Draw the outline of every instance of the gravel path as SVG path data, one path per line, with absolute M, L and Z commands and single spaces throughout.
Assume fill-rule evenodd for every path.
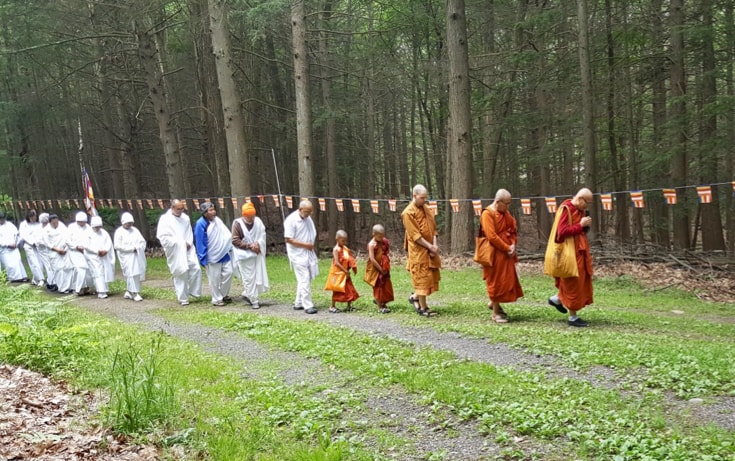
M 456 333 L 441 333 L 429 327 L 411 327 L 402 325 L 387 316 L 362 315 L 358 313 L 330 314 L 324 308 L 316 315 L 307 315 L 288 306 L 266 302 L 261 310 L 253 310 L 237 302 L 220 310 L 243 312 L 266 316 L 276 316 L 306 321 L 324 322 L 369 334 L 393 338 L 420 347 L 429 347 L 453 353 L 459 358 L 522 371 L 541 372 L 552 378 L 563 377 L 587 381 L 595 386 L 611 389 L 621 389 L 616 371 L 598 366 L 586 372 L 579 372 L 563 365 L 553 357 L 532 354 L 500 344 L 492 344 L 483 339 L 469 338 Z M 339 387 L 339 391 L 368 391 L 347 372 L 333 369 L 316 359 L 306 359 L 299 354 L 270 349 L 240 335 L 205 326 L 174 324 L 154 314 L 155 309 L 179 306 L 173 301 L 151 300 L 135 303 L 114 296 L 102 302 L 93 297 L 74 299 L 74 304 L 119 320 L 200 344 L 204 350 L 234 358 L 242 363 L 244 376 L 258 380 L 260 365 L 268 364 L 272 371 L 274 363 L 284 382 L 291 385 L 318 379 L 322 382 L 338 382 L 349 388 Z M 381 427 L 413 442 L 384 455 L 392 459 L 409 460 L 426 459 L 436 453 L 444 455 L 443 459 L 476 460 L 497 459 L 508 446 L 500 447 L 492 441 L 492 436 L 484 437 L 475 422 L 461 422 L 447 411 L 437 418 L 437 409 L 417 402 L 416 397 L 395 386 L 381 391 L 370 389 L 371 395 L 360 408 L 345 408 L 342 421 L 366 421 L 364 427 Z M 727 397 L 704 401 L 685 402 L 671 397 L 667 408 L 678 415 L 687 415 L 701 421 L 710 422 L 735 431 L 735 398 Z M 514 437 L 514 448 L 522 451 L 530 459 L 558 459 L 558 448 L 528 437 Z M 358 436 L 367 447 L 375 443 L 362 430 L 351 428 L 356 425 L 343 424 L 348 436 Z M 214 309 L 208 304 L 194 303 L 189 308 Z M 167 281 L 151 281 L 153 285 L 165 287 Z M 426 421 L 442 421 L 441 426 Z

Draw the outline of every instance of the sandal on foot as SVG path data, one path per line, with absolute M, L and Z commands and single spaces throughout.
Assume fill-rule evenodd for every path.
M 419 315 L 427 317 L 432 317 L 437 315 L 437 312 L 433 311 L 432 310 L 427 308 L 428 309 L 419 309 Z
M 510 321 L 504 315 L 500 314 L 501 315 L 493 314 L 492 317 L 492 321 L 493 321 L 500 324 L 507 323 Z
M 343 312 L 339 309 L 335 307 L 330 307 L 329 310 L 330 313 L 340 313 Z
M 391 312 L 389 308 L 385 307 L 384 307 L 380 309 L 380 313 L 385 314 L 386 314 Z

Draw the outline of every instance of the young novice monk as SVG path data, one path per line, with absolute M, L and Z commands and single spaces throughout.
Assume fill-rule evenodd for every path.
M 344 292 L 333 291 L 331 306 L 329 310 L 330 313 L 335 313 L 342 312 L 334 305 L 338 302 L 347 302 L 347 310 L 351 310 L 353 301 L 360 298 L 351 280 L 350 271 L 357 272 L 357 265 L 350 249 L 346 246 L 347 240 L 347 233 L 340 229 L 336 234 L 336 244 L 333 250 L 333 258 L 332 263 L 328 277 L 331 279 L 335 274 L 339 274 L 340 271 L 345 273 Z
M 384 237 L 385 231 L 383 225 L 377 224 L 372 229 L 372 238 L 368 244 L 368 249 L 369 261 L 366 267 L 364 277 L 364 281 L 373 287 L 373 293 L 374 301 L 381 313 L 389 313 L 390 309 L 387 307 L 387 303 L 394 300 L 394 296 L 392 284 L 390 277 L 390 241 Z

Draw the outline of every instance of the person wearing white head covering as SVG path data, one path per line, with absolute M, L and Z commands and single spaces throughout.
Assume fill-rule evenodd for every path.
M 60 293 L 72 293 L 74 269 L 67 246 L 66 240 L 67 236 L 67 228 L 57 215 L 53 214 L 49 216 L 49 221 L 48 225 L 44 227 L 43 241 L 43 245 L 47 248 L 49 260 L 53 277 L 53 284 L 48 288 L 52 291 L 57 291 Z
M 216 214 L 216 209 L 211 202 L 204 202 L 200 207 L 202 215 L 197 221 L 194 229 L 195 245 L 200 264 L 206 269 L 212 297 L 211 301 L 214 306 L 221 306 L 232 301 L 229 295 L 232 279 L 232 263 L 230 254 L 232 250 L 232 236 L 230 230 Z
M 94 283 L 90 272 L 89 267 L 85 253 L 86 246 L 89 242 L 89 236 L 91 229 L 87 224 L 88 217 L 86 213 L 79 211 L 75 217 L 75 222 L 69 224 L 67 228 L 67 245 L 68 253 L 74 268 L 74 272 L 72 285 L 75 293 L 79 296 L 89 293 L 89 288 Z
M 93 278 L 98 298 L 103 299 L 108 298 L 108 283 L 114 281 L 115 257 L 112 240 L 109 234 L 103 227 L 103 222 L 101 216 L 93 216 L 91 220 L 90 226 L 92 230 L 89 234 L 89 238 L 88 243 L 85 247 L 85 255 L 87 259 L 90 272 Z
M 8 281 L 16 283 L 25 282 L 28 280 L 27 273 L 23 265 L 20 253 L 18 249 L 18 231 L 14 224 L 6 220 L 6 216 L 4 212 L 0 212 L 0 267 L 6 271 Z
M 143 299 L 140 294 L 141 290 L 141 282 L 145 280 L 146 266 L 147 262 L 145 256 L 146 242 L 139 230 L 133 226 L 134 218 L 130 213 L 126 212 L 121 215 L 121 226 L 117 228 L 114 234 L 114 245 L 127 287 L 123 298 L 141 302 Z
M 174 199 L 171 204 L 171 208 L 160 217 L 157 228 L 157 236 L 165 252 L 168 266 L 172 274 L 175 289 L 179 303 L 184 306 L 189 304 L 188 296 L 199 297 L 201 294 L 201 270 L 194 245 L 192 226 L 188 215 L 184 213 L 185 202 Z
M 46 236 L 50 220 L 50 214 L 45 212 L 38 215 L 39 220 L 41 227 L 37 244 L 39 258 L 46 274 L 46 288 L 51 291 L 57 291 L 58 289 L 55 283 L 55 274 L 51 262 L 51 254 L 52 250 L 46 245 Z
M 32 284 L 41 287 L 45 285 L 45 278 L 38 245 L 41 235 L 42 226 L 38 219 L 37 211 L 30 209 L 26 214 L 26 219 L 20 223 L 18 231 L 19 233 L 19 238 L 23 243 L 23 248 L 26 254 L 26 259 L 32 275 Z

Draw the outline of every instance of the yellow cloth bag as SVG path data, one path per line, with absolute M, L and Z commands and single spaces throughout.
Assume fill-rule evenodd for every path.
M 555 239 L 559 222 L 561 218 L 562 210 L 567 207 L 562 206 L 558 209 L 549 238 L 545 255 L 544 266 L 544 273 L 553 277 L 565 278 L 578 277 L 579 275 L 576 257 L 576 251 L 574 241 L 574 237 L 568 237 L 561 243 L 556 243 Z M 569 223 L 572 224 L 571 210 L 568 210 Z
M 346 285 L 347 273 L 343 271 L 334 265 L 332 265 L 329 272 L 325 286 L 325 290 L 336 292 L 344 293 Z

